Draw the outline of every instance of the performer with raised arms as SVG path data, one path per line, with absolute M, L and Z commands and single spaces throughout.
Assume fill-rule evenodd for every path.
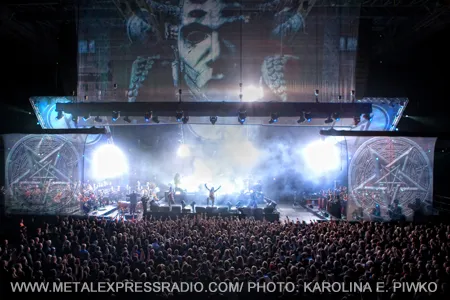
M 205 188 L 209 191 L 209 195 L 207 199 L 207 206 L 209 206 L 209 202 L 211 201 L 213 207 L 214 206 L 215 198 L 215 192 L 216 192 L 222 187 L 220 186 L 216 189 L 213 188 L 215 187 L 208 188 L 207 184 L 205 184 Z

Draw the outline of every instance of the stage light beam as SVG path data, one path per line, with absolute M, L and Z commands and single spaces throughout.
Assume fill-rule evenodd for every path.
M 338 169 L 340 165 L 340 154 L 339 150 L 334 143 L 328 140 L 319 140 L 310 144 L 305 148 L 303 153 L 305 161 L 310 173 L 318 175 L 322 175 L 328 172 L 333 171 Z
M 116 146 L 111 144 L 101 145 L 94 153 L 92 162 L 93 166 L 93 173 L 95 178 L 100 180 L 103 179 L 110 179 L 120 177 L 128 172 L 128 163 L 126 157 L 122 151 Z
M 184 144 L 181 144 L 178 149 L 177 151 L 177 155 L 180 157 L 186 157 L 190 156 L 190 150 L 188 146 Z

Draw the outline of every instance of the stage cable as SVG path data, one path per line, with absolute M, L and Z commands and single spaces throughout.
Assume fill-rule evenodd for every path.
M 76 70 L 77 78 L 76 90 L 74 93 L 74 97 L 77 103 L 79 101 L 78 96 L 79 76 L 79 65 L 80 61 L 79 44 L 79 35 L 80 29 L 79 31 L 80 23 L 80 2 L 82 1 L 78 1 L 74 6 L 75 14 L 75 33 L 77 41 L 76 46 L 77 44 L 76 55 L 76 64 L 77 72 Z
M 243 8 L 242 10 L 243 5 L 242 0 L 240 2 L 240 48 L 240 81 L 239 86 L 240 90 L 239 99 L 241 103 L 243 99 L 243 71 L 242 66 L 243 68 L 243 18 Z

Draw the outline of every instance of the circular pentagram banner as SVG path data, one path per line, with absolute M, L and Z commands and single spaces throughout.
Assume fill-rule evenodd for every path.
M 71 139 L 58 135 L 32 135 L 22 136 L 11 135 L 5 142 L 12 145 L 6 159 L 6 181 L 7 187 L 6 208 L 9 213 L 32 213 L 45 214 L 70 213 L 78 207 L 75 198 L 76 186 L 80 180 L 81 171 L 79 149 L 72 143 Z
M 417 198 L 424 202 L 428 202 L 432 200 L 433 177 L 433 156 L 435 139 L 425 138 L 412 138 L 394 137 L 390 138 L 382 137 L 368 139 L 362 138 L 355 152 L 350 149 L 349 157 L 350 161 L 348 175 L 348 181 L 350 197 L 350 202 L 348 206 L 348 213 L 350 217 L 355 209 L 362 208 L 368 216 L 376 204 L 380 205 L 383 219 L 388 219 L 388 208 L 394 201 L 398 200 L 404 214 L 407 218 L 412 216 L 413 212 L 409 207 Z M 354 143 L 350 139 L 347 143 Z

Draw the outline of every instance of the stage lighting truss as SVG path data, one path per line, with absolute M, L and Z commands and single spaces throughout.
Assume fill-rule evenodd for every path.
M 278 114 L 276 113 L 272 113 L 271 115 L 271 119 L 269 121 L 270 125 L 271 124 L 278 122 Z
M 210 119 L 210 121 L 212 125 L 215 125 L 216 121 L 217 123 L 218 117 L 216 116 L 211 116 Z
M 241 110 L 238 115 L 238 121 L 242 126 L 245 123 L 247 115 L 246 111 L 243 111 Z

